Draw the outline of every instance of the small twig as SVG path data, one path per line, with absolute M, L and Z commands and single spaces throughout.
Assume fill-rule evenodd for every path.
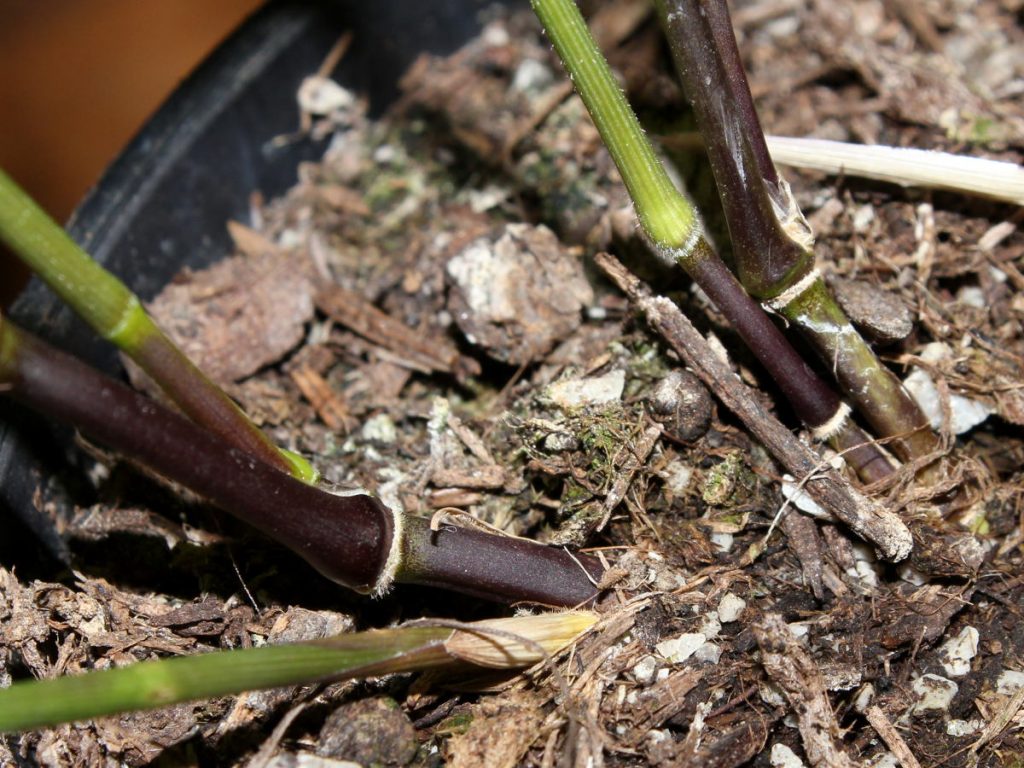
M 913 537 L 906 525 L 895 515 L 885 510 L 855 490 L 841 474 L 827 466 L 822 467 L 820 458 L 794 435 L 760 404 L 753 390 L 742 382 L 677 307 L 669 300 L 657 297 L 619 262 L 608 254 L 597 254 L 595 262 L 626 294 L 644 314 L 651 325 L 726 407 L 735 413 L 790 474 L 797 478 L 809 478 L 806 482 L 807 490 L 817 501 L 858 534 L 875 545 L 886 559 L 900 561 L 910 554 Z
M 987 725 L 974 743 L 970 747 L 971 751 L 975 753 L 983 746 L 998 736 L 1007 727 L 1024 705 L 1024 688 L 1020 688 L 1008 699 L 1005 705 Z
M 286 732 L 293 722 L 308 706 L 308 701 L 302 701 L 289 709 L 274 728 L 271 734 L 247 764 L 245 768 L 265 768 L 269 764 Z
M 871 705 L 865 712 L 866 718 L 892 752 L 899 760 L 904 768 L 921 768 L 920 764 L 902 737 L 878 705 Z

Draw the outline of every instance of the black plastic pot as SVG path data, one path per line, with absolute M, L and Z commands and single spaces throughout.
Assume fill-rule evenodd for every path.
M 294 184 L 297 163 L 319 156 L 325 148 L 307 140 L 275 145 L 271 139 L 297 130 L 298 116 L 295 95 L 302 78 L 315 72 L 329 49 L 346 29 L 353 32 L 353 42 L 334 77 L 357 93 L 366 94 L 377 112 L 396 96 L 398 78 L 419 52 L 450 52 L 474 32 L 485 0 L 343 0 L 304 2 L 282 0 L 270 3 L 221 46 L 172 96 L 129 145 L 75 212 L 68 229 L 76 240 L 145 299 L 150 297 L 184 266 L 203 266 L 225 255 L 230 247 L 225 225 L 229 219 L 247 220 L 249 194 L 258 190 L 270 198 Z M 20 520 L 58 561 L 68 554 L 55 525 L 81 496 L 72 489 L 57 487 L 78 459 L 69 432 L 0 399 L 0 557 L 7 559 L 26 535 L 15 520 Z M 102 369 L 116 374 L 121 368 L 114 348 L 102 342 L 39 282 L 34 280 L 11 308 L 15 321 Z M 47 515 L 37 509 L 42 499 L 51 506 Z M 19 548 L 18 564 L 25 568 L 25 552 Z

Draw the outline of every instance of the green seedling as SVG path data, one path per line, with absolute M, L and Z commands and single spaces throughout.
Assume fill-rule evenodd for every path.
M 143 662 L 125 667 L 48 680 L 20 682 L 0 691 L 0 733 L 38 728 L 72 721 L 169 706 L 183 702 L 267 688 L 427 670 L 443 671 L 452 674 L 469 669 L 514 670 L 544 662 L 574 641 L 596 622 L 596 613 L 579 611 L 502 619 L 452 626 L 407 626 L 334 636 L 323 640 L 214 652 L 165 660 Z
M 389 509 L 367 492 L 338 493 L 316 485 L 306 464 L 272 446 L 225 394 L 208 381 L 156 327 L 127 288 L 92 261 L 8 177 L 0 173 L 0 237 L 103 336 L 132 356 L 165 390 L 186 416 L 175 413 L 0 319 L 0 390 L 36 409 L 74 425 L 91 438 L 232 513 L 298 552 L 330 579 L 358 591 L 382 594 L 395 582 L 426 584 L 506 602 L 526 601 L 565 607 L 594 601 L 603 571 L 596 559 L 518 539 L 431 524 Z M 268 686 L 470 663 L 493 666 L 525 666 L 547 657 L 593 623 L 592 613 L 544 616 L 545 625 L 495 625 L 469 630 L 432 627 L 405 627 L 306 643 L 146 664 L 70 679 L 18 685 L 0 693 L 0 730 L 18 729 Z M 923 456 L 937 444 L 906 404 L 903 390 L 862 341 L 853 340 L 813 271 L 813 257 L 801 219 L 768 157 L 753 108 L 741 98 L 745 83 L 737 62 L 722 64 L 731 36 L 723 4 L 659 0 L 676 56 L 688 57 L 679 24 L 693 22 L 694 40 L 709 44 L 708 67 L 738 111 L 702 126 L 720 187 L 736 209 L 758 214 L 729 220 L 748 291 L 796 323 L 829 327 L 816 335 L 836 361 L 840 381 L 852 396 L 881 435 L 898 436 L 904 458 Z M 686 270 L 736 328 L 812 432 L 844 452 L 865 479 L 875 480 L 893 471 L 888 459 L 854 423 L 836 393 L 809 367 L 713 250 L 694 205 L 673 183 L 625 99 L 572 0 L 532 0 L 534 8 L 578 89 L 632 196 L 646 241 L 659 259 Z M 735 181 L 736 167 L 758 174 L 750 191 Z M 786 247 L 773 252 L 772 270 L 758 260 L 782 237 Z M 696 104 L 712 102 L 710 92 L 688 87 Z M 738 153 L 728 157 L 719 149 L 738 136 Z M 696 24 L 702 10 L 712 10 L 707 28 Z

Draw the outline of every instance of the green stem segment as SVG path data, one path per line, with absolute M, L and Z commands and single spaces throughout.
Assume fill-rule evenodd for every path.
M 190 418 L 243 450 L 308 482 L 315 482 L 316 472 L 306 460 L 289 451 L 278 449 L 222 390 L 210 381 L 156 325 L 136 297 L 123 283 L 93 260 L 4 172 L 0 170 L 0 239 L 16 254 L 102 337 L 113 343 L 138 364 Z
M 574 3 L 570 0 L 533 0 L 532 4 L 585 104 L 628 188 L 645 233 L 659 248 L 683 248 L 701 230 L 694 207 L 674 186 L 613 76 L 607 63 Z
M 458 670 L 463 668 L 520 669 L 543 661 L 564 649 L 597 622 L 597 615 L 586 610 L 488 620 L 451 626 L 407 626 L 337 636 L 294 644 L 208 653 L 196 656 L 138 663 L 128 667 L 51 680 L 20 682 L 0 691 L 0 733 L 41 727 L 69 721 L 171 705 L 191 700 L 279 686 L 443 668 Z
M 165 707 L 182 702 L 280 686 L 425 669 L 452 662 L 442 643 L 453 631 L 440 628 L 404 628 L 338 636 L 327 641 L 236 650 L 143 662 L 125 667 L 42 681 L 19 682 L 0 692 L 0 732 L 20 731 L 125 712 Z
M 911 459 L 937 451 L 939 443 L 920 410 L 892 372 L 881 363 L 843 313 L 814 269 L 811 232 L 788 188 L 772 163 L 740 58 L 725 0 L 656 0 L 683 87 L 694 108 L 714 174 L 736 254 L 738 272 L 744 288 L 795 324 L 811 341 L 824 361 L 833 369 L 841 387 L 873 429 L 882 436 L 894 438 L 894 450 L 901 458 Z
M 395 581 L 439 586 L 500 602 L 522 601 L 572 607 L 595 599 L 602 568 L 596 559 L 518 539 L 447 527 L 432 531 L 426 521 L 405 518 L 366 493 L 338 495 L 305 483 L 226 443 L 214 434 L 24 332 L 0 316 L 0 390 L 49 416 L 71 423 L 92 438 L 249 523 L 296 552 L 327 577 L 357 591 L 381 594 Z
M 532 5 L 576 86 L 630 193 L 642 227 L 652 249 L 665 261 L 682 266 L 720 309 L 779 386 L 803 422 L 842 449 L 860 446 L 846 456 L 864 476 L 876 479 L 892 470 L 886 459 L 865 434 L 844 416 L 845 408 L 831 388 L 810 369 L 758 304 L 753 301 L 708 243 L 692 202 L 673 184 L 620 89 L 573 0 L 532 0 Z

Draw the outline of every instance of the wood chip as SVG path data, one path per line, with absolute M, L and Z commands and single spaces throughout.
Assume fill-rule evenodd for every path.
M 976 753 L 980 748 L 994 739 L 1007 727 L 1024 705 L 1024 686 L 1009 697 L 1005 704 L 987 724 L 979 737 L 971 746 L 971 751 Z
M 788 544 L 799 560 L 805 581 L 811 588 L 813 595 L 819 600 L 824 599 L 822 548 L 816 522 L 792 509 L 783 515 L 781 527 L 787 537 Z
M 401 364 L 424 373 L 435 372 L 450 373 L 454 371 L 460 356 L 455 346 L 443 338 L 430 338 L 384 312 L 358 294 L 338 286 L 332 286 L 319 291 L 314 300 L 317 308 L 334 320 L 359 335 L 391 352 L 390 361 Z
M 356 421 L 341 397 L 317 371 L 307 365 L 302 365 L 288 372 L 304 397 L 308 400 L 324 423 L 332 430 L 347 434 L 354 428 Z
M 841 747 L 841 732 L 830 704 L 825 684 L 816 664 L 778 614 L 766 613 L 750 626 L 762 651 L 762 662 L 768 675 L 782 690 L 796 715 L 805 753 L 812 766 L 826 766 L 830 768 L 852 768 L 856 765 Z
M 456 487 L 470 489 L 497 489 L 503 486 L 506 478 L 504 469 L 497 465 L 487 465 L 471 468 L 456 468 L 436 467 L 432 474 L 432 481 L 435 486 L 442 487 Z

